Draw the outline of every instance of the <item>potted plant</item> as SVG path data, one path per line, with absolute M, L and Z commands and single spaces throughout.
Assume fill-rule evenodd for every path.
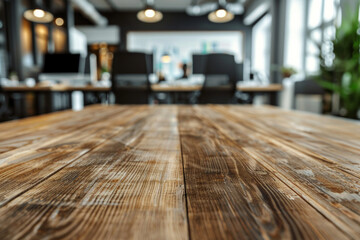
M 352 18 L 343 20 L 341 26 L 338 27 L 336 31 L 336 38 L 331 42 L 330 47 L 327 47 L 327 51 L 322 50 L 320 56 L 320 74 L 317 79 L 318 82 L 321 86 L 339 96 L 341 108 L 339 114 L 342 116 L 355 119 L 359 118 L 360 102 L 360 32 L 358 16 L 359 12 Z M 330 65 L 328 61 L 329 57 L 334 56 L 333 61 Z
M 297 73 L 297 72 L 294 68 L 290 67 L 288 67 L 283 66 L 280 70 L 283 77 L 284 78 L 289 78 L 293 75 Z

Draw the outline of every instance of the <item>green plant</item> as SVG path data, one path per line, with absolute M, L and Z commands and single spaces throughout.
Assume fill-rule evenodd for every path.
M 341 110 L 340 114 L 349 118 L 358 118 L 358 112 L 360 108 L 360 32 L 358 16 L 359 12 L 351 19 L 344 19 L 340 27 L 337 28 L 336 33 L 336 38 L 330 43 L 330 47 L 327 46 L 328 51 L 324 51 L 324 45 L 322 48 L 320 59 L 321 66 L 320 67 L 320 74 L 318 77 L 318 83 L 323 87 L 339 95 Z M 334 56 L 332 64 L 327 63 L 329 57 Z
M 285 66 L 281 67 L 281 71 L 282 75 L 284 78 L 288 78 L 297 73 L 297 72 L 294 68 L 290 67 L 283 67 Z
M 271 70 L 277 72 L 281 73 L 281 74 L 283 78 L 288 78 L 297 73 L 297 72 L 294 68 L 290 67 L 283 66 L 277 65 L 272 65 Z

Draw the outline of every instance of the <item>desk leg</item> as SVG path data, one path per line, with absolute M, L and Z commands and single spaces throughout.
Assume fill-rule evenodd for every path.
M 270 105 L 272 105 L 277 106 L 278 98 L 277 100 L 278 96 L 277 92 L 270 92 L 269 95 L 269 99 Z
M 72 91 L 68 91 L 70 92 L 67 92 L 68 100 L 68 109 L 72 109 L 73 105 L 72 107 Z
M 45 103 L 45 113 L 50 113 L 54 111 L 53 100 L 53 92 L 46 92 L 44 93 Z
M 34 92 L 34 114 L 36 115 L 40 115 L 42 113 L 41 108 L 41 94 L 38 92 Z
M 0 104 L 0 121 L 5 121 L 10 119 L 9 101 L 9 94 L 5 92 L 3 92 L 0 94 L 0 98 L 3 98 L 3 102 L 1 103 Z M 2 97 L 1 95 L 2 93 Z
M 91 97 L 92 93 L 93 92 L 82 91 L 83 95 L 83 103 L 84 107 L 87 106 L 89 101 L 88 100 L 88 96 L 90 95 Z

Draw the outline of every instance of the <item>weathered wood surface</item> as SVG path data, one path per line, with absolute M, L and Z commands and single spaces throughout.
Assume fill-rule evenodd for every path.
M 360 124 L 344 120 L 296 112 L 289 112 L 270 107 L 234 106 L 209 105 L 205 106 L 92 106 L 81 112 L 68 111 L 0 124 L 0 239 L 360 239 Z

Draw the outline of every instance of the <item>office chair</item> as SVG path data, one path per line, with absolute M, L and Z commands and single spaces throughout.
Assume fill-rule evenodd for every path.
M 197 103 L 202 104 L 215 103 L 222 104 L 226 104 L 235 103 L 235 96 L 237 79 L 236 78 L 236 65 L 235 60 L 233 55 L 225 54 L 210 54 L 206 56 L 206 61 L 204 69 L 205 80 L 202 88 L 197 99 Z
M 149 74 L 151 71 L 149 61 L 150 56 L 144 53 L 132 52 L 116 52 L 114 55 L 112 67 L 112 90 L 115 96 L 115 103 L 120 104 L 148 104 L 150 100 L 151 96 L 151 86 L 149 80 Z
M 9 120 L 9 115 L 10 115 L 8 107 L 8 99 L 6 94 L 2 89 L 1 84 L 0 87 L 0 122 L 3 121 Z
M 323 113 L 326 107 L 325 96 L 325 91 L 315 80 L 311 79 L 306 79 L 304 80 L 295 82 L 294 87 L 294 98 L 293 105 L 294 109 L 302 110 L 307 111 L 318 113 Z M 321 104 L 317 106 L 316 107 L 316 102 Z
M 203 74 L 204 72 L 206 60 L 207 55 L 205 54 L 192 54 L 192 74 Z

